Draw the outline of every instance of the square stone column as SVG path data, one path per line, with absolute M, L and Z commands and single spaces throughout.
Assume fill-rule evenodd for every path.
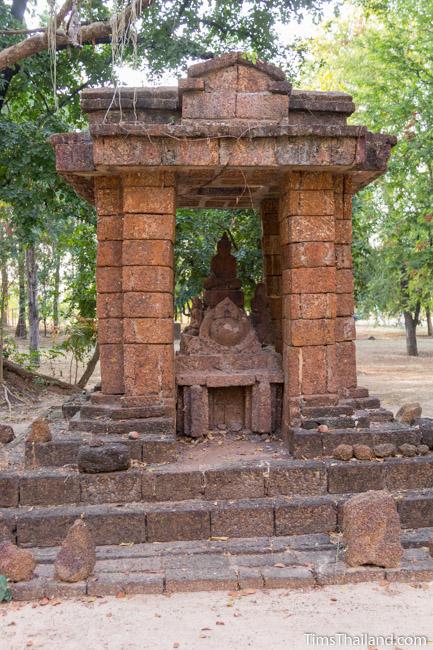
M 300 416 L 300 396 L 335 395 L 336 391 L 335 367 L 336 363 L 336 345 L 335 341 L 337 277 L 336 273 L 334 177 L 329 173 L 293 172 L 288 175 L 282 187 L 279 216 L 281 249 L 283 311 L 283 366 L 285 377 L 285 391 L 283 413 L 283 430 L 287 429 Z
M 173 298 L 174 288 L 173 249 L 175 234 L 175 198 L 174 175 L 170 173 L 149 171 L 123 176 L 123 233 L 122 256 L 123 322 L 124 372 L 124 397 L 121 401 L 127 405 L 143 405 L 158 402 L 175 404 Z
M 337 298 L 336 305 L 337 317 L 335 325 L 336 355 L 336 382 L 338 392 L 342 395 L 350 394 L 357 385 L 355 340 L 356 336 L 354 314 L 354 284 L 352 258 L 352 181 L 350 176 L 335 177 L 335 220 L 336 235 L 335 242 L 336 264 L 336 286 Z
M 262 229 L 262 247 L 264 274 L 265 283 L 271 311 L 273 335 L 276 350 L 281 352 L 282 348 L 282 308 L 281 285 L 281 248 L 279 226 L 279 199 L 266 199 L 262 201 L 260 209 Z
M 100 346 L 101 388 L 103 395 L 120 395 L 124 393 L 123 307 L 122 274 L 123 207 L 121 182 L 118 177 L 95 177 L 95 202 L 97 213 L 97 233 L 98 245 L 96 265 L 97 308 L 98 326 L 98 338 Z
M 102 396 L 117 396 L 123 406 L 137 406 L 168 405 L 168 412 L 174 413 L 175 392 L 174 375 L 174 346 L 173 300 L 174 288 L 173 251 L 175 232 L 175 197 L 174 174 L 164 172 L 144 171 L 140 173 L 114 177 L 96 177 L 95 192 L 98 216 L 97 231 L 98 241 L 97 264 L 97 299 L 98 333 L 101 355 Z

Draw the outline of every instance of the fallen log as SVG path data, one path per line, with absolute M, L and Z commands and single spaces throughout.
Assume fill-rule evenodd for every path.
M 47 385 L 55 386 L 62 389 L 76 392 L 80 392 L 80 387 L 50 376 L 41 373 L 33 372 L 7 359 L 3 359 L 3 364 L 4 370 L 15 374 L 27 381 L 33 382 L 35 379 Z

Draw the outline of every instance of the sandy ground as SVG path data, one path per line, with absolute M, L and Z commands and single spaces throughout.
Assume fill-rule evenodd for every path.
M 91 650 L 130 650 L 208 649 L 301 650 L 305 648 L 324 647 L 380 649 L 384 647 L 396 650 L 413 647 L 427 647 L 420 642 L 404 643 L 402 639 L 370 644 L 334 637 L 334 645 L 305 637 L 306 633 L 321 635 L 355 634 L 398 635 L 426 635 L 433 639 L 433 584 L 383 585 L 374 583 L 317 589 L 307 592 L 291 591 L 252 591 L 241 596 L 222 592 L 199 594 L 178 594 L 171 596 L 139 596 L 124 598 L 85 599 L 60 602 L 0 605 L 0 650 L 21 650 L 28 647 L 46 650 Z M 357 325 L 358 335 L 357 351 L 359 383 L 381 398 L 383 405 L 395 411 L 402 402 L 417 400 L 421 402 L 424 414 L 433 417 L 433 340 L 421 335 L 419 339 L 420 357 L 407 358 L 403 331 L 392 328 L 376 328 L 362 323 Z M 16 411 L 11 418 L 21 429 L 28 424 L 31 413 Z M 59 396 L 52 396 L 53 403 L 59 403 Z M 40 405 L 41 410 L 51 404 L 47 402 Z
M 378 396 L 382 401 L 383 406 L 390 409 L 395 413 L 403 402 L 420 401 L 425 416 L 433 417 L 433 338 L 428 338 L 424 330 L 420 327 L 418 339 L 419 357 L 408 357 L 406 353 L 404 330 L 396 327 L 379 327 L 363 322 L 357 322 L 357 352 L 358 382 L 360 386 L 367 387 L 372 395 Z M 35 417 L 39 416 L 50 406 L 61 405 L 62 395 L 50 394 L 39 405 L 32 404 L 27 408 L 21 406 L 15 407 L 10 417 L 6 409 L 0 408 L 0 421 L 13 423 L 18 434 L 24 431 Z M 71 362 L 70 355 L 50 360 L 43 355 L 40 371 L 67 381 L 70 379 Z M 99 363 L 88 385 L 90 389 L 100 380 Z M 46 350 L 53 346 L 53 339 L 41 337 L 41 347 Z M 80 363 L 77 373 L 79 377 L 85 366 Z M 19 342 L 20 348 L 24 349 L 23 343 Z
M 360 386 L 367 387 L 372 395 L 378 396 L 382 401 L 383 406 L 390 409 L 395 413 L 403 402 L 419 401 L 423 408 L 423 415 L 433 418 L 433 338 L 427 337 L 425 332 L 421 327 L 418 339 L 419 357 L 410 357 L 406 354 L 404 330 L 395 328 L 375 327 L 362 323 L 357 325 L 357 348 L 358 382 Z M 367 339 L 374 336 L 374 340 Z
M 249 591 L 236 595 L 225 592 L 177 594 L 170 597 L 157 595 L 135 596 L 119 599 L 115 597 L 64 602 L 55 601 L 47 605 L 11 604 L 0 608 L 0 650 L 21 650 L 28 647 L 46 650 L 137 650 L 168 650 L 175 647 L 181 650 L 247 650 L 296 650 L 325 646 L 314 641 L 314 635 L 387 635 L 425 636 L 431 640 L 433 636 L 433 584 L 408 584 L 384 585 L 373 583 L 317 589 L 310 591 Z M 388 644 L 373 643 L 369 645 L 334 636 L 342 642 L 333 646 L 346 649 L 357 647 L 371 650 L 385 648 L 396 650 L 425 646 L 398 638 Z

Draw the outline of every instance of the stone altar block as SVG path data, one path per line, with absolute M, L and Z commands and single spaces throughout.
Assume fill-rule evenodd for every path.
M 263 346 L 251 319 L 243 309 L 244 299 L 241 284 L 236 275 L 236 261 L 230 252 L 231 245 L 226 233 L 218 243 L 218 253 L 212 260 L 210 277 L 204 281 L 205 293 L 204 306 L 198 297 L 194 302 L 192 322 L 181 336 L 180 351 L 176 356 L 177 410 L 177 430 L 179 434 L 201 437 L 212 429 L 261 433 L 270 433 L 279 429 L 281 420 L 281 402 L 283 379 L 281 355 L 270 345 Z M 266 303 L 256 298 L 255 320 L 257 328 L 266 321 Z

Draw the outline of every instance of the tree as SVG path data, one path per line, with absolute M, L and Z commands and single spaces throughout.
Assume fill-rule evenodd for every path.
M 26 309 L 26 296 L 25 273 L 25 252 L 22 244 L 19 244 L 18 249 L 18 289 L 19 293 L 18 296 L 18 318 L 15 333 L 16 338 L 27 338 Z
M 31 3 L 27 0 L 14 0 L 9 12 L 9 20 L 1 33 L 12 41 L 0 52 L 0 70 L 12 70 L 26 58 L 51 49 L 79 48 L 85 45 L 108 43 L 121 50 L 129 43 L 145 58 L 148 65 L 160 71 L 183 64 L 189 58 L 209 58 L 234 47 L 257 52 L 283 56 L 284 47 L 279 40 L 276 28 L 278 22 L 286 23 L 293 18 L 301 16 L 304 9 L 318 15 L 321 4 L 320 0 L 272 0 L 268 2 L 253 0 L 237 2 L 233 0 L 221 0 L 209 3 L 202 0 L 133 0 L 117 1 L 112 15 L 107 4 L 101 2 L 79 4 L 73 0 L 66 0 L 57 10 L 54 3 L 46 25 L 28 31 L 23 25 L 25 10 Z
M 260 241 L 260 228 L 258 216 L 251 210 L 226 210 L 204 209 L 199 211 L 183 209 L 177 211 L 176 222 L 176 241 L 175 248 L 176 272 L 175 307 L 178 315 L 187 312 L 191 298 L 201 293 L 203 288 L 203 280 L 209 275 L 211 259 L 216 253 L 216 243 L 226 231 L 232 242 L 232 250 L 238 262 L 238 276 L 241 280 L 248 304 L 254 292 L 255 284 L 262 280 L 262 259 Z
M 324 25 L 323 32 L 310 46 L 311 60 L 305 69 L 305 77 L 327 90 L 345 90 L 353 95 L 357 110 L 352 121 L 365 124 L 373 130 L 382 130 L 398 136 L 398 143 L 393 152 L 388 173 L 377 182 L 363 191 L 354 205 L 354 258 L 358 309 L 367 313 L 371 312 L 404 317 L 408 355 L 417 355 L 416 327 L 419 323 L 421 311 L 431 307 L 433 292 L 433 258 L 431 213 L 433 200 L 433 73 L 431 65 L 433 50 L 430 27 L 433 20 L 433 4 L 422 0 L 396 0 L 387 2 L 366 1 L 362 7 L 346 3 L 341 20 Z
M 79 105 L 79 92 L 88 86 L 118 83 L 117 67 L 122 63 L 140 66 L 155 77 L 169 70 L 181 70 L 194 59 L 209 58 L 229 50 L 238 49 L 263 58 L 270 59 L 290 70 L 291 61 L 290 51 L 278 37 L 277 26 L 301 15 L 305 9 L 318 14 L 322 0 L 258 0 L 205 2 L 201 0 L 117 0 L 114 10 L 105 0 L 81 1 L 67 0 L 60 6 L 50 0 L 48 15 L 41 15 L 41 27 L 28 30 L 25 23 L 26 12 L 37 10 L 36 0 L 12 0 L 10 5 L 0 0 L 0 145 L 2 152 L 0 163 L 0 196 L 12 209 L 12 228 L 18 244 L 18 273 L 23 278 L 23 259 L 27 258 L 28 280 L 27 292 L 20 280 L 20 326 L 17 333 L 24 334 L 26 297 L 30 324 L 31 346 L 37 354 L 38 321 L 40 317 L 48 323 L 51 316 L 55 326 L 59 321 L 59 309 L 63 309 L 71 322 L 70 341 L 78 355 L 95 344 L 95 284 L 94 280 L 95 216 L 93 208 L 80 199 L 56 174 L 54 156 L 47 139 L 53 133 L 86 127 Z M 238 254 L 242 271 L 241 257 L 257 255 L 256 242 L 248 241 L 254 248 L 246 250 L 243 244 L 249 239 L 238 231 L 237 220 L 226 214 L 223 220 L 225 227 L 233 229 L 233 238 L 240 245 Z M 192 283 L 185 287 L 178 282 L 178 290 L 187 298 L 197 287 L 197 278 L 189 277 L 184 266 L 184 280 Z M 178 247 L 179 259 L 186 259 L 191 251 Z M 63 300 L 58 298 L 62 281 L 67 285 Z M 222 234 L 216 216 L 211 220 L 218 235 Z M 79 351 L 77 346 L 80 336 L 84 347 Z M 208 245 L 206 261 L 210 261 L 211 250 Z M 209 241 L 215 242 L 217 237 L 214 232 Z M 190 241 L 185 235 L 184 244 L 189 247 Z M 251 277 L 257 273 L 254 266 Z M 51 251 L 49 260 L 46 251 Z

